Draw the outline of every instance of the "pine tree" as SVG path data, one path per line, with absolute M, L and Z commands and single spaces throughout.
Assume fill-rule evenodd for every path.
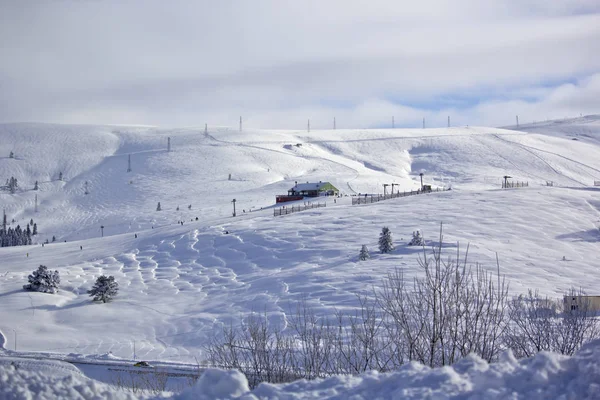
M 12 151 L 10 151 L 9 158 L 14 158 L 14 152 Z
M 37 233 L 37 223 L 34 223 L 33 225 L 33 229 L 32 234 L 33 236 L 37 235 L 38 231 Z
M 414 231 L 413 234 L 413 236 L 411 240 L 408 244 L 410 246 L 422 246 L 425 244 L 424 240 L 419 231 Z
M 98 277 L 92 289 L 87 291 L 91 298 L 93 296 L 93 301 L 101 301 L 104 303 L 111 300 L 118 292 L 118 283 L 115 281 L 113 276 L 105 277 L 107 276 L 103 275 Z
M 34 222 L 32 218 L 31 217 L 29 224 L 29 225 L 33 226 Z
M 55 242 L 56 240 L 55 236 L 52 237 L 52 242 Z
M 393 246 L 391 233 L 388 227 L 383 227 L 379 239 L 379 249 L 381 253 L 387 253 L 391 252 L 394 248 Z
M 59 172 L 59 180 L 62 181 L 63 179 L 63 173 L 62 172 L 63 171 Z
M 156 209 L 156 211 L 161 211 L 161 205 L 159 201 Z
M 12 177 L 8 180 L 7 181 L 7 186 L 10 192 L 10 193 L 14 194 L 18 188 L 18 181 L 16 178 Z
M 39 190 L 38 183 L 38 182 L 36 179 L 33 190 L 37 190 L 35 191 Z
M 39 268 L 30 275 L 28 277 L 29 284 L 23 286 L 24 289 L 34 291 L 48 293 L 57 293 L 60 280 L 59 274 L 56 270 L 53 272 L 48 270 L 46 266 L 40 264 Z
M 359 259 L 360 261 L 364 261 L 370 258 L 370 255 L 367 246 L 363 244 L 359 254 Z

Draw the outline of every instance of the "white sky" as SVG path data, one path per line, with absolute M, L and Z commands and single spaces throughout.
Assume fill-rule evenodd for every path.
M 129 123 L 171 126 L 194 125 L 235 125 L 242 114 L 248 126 L 260 128 L 304 128 L 309 117 L 313 128 L 330 128 L 335 115 L 338 128 L 389 126 L 394 114 L 397 126 L 419 126 L 424 116 L 428 126 L 443 126 L 449 114 L 454 124 L 506 125 L 514 123 L 514 115 L 519 114 L 522 122 L 600 112 L 600 3 L 596 0 L 503 0 L 487 2 L 473 0 L 400 2 L 396 0 L 216 1 L 0 0 L 0 122 L 29 121 L 80 123 Z

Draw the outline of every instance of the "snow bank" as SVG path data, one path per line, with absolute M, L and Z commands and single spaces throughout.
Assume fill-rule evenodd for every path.
M 242 373 L 236 370 L 229 371 L 217 369 L 208 369 L 201 376 L 195 386 L 186 390 L 180 395 L 176 396 L 176 400 L 200 400 L 223 399 L 234 399 L 238 398 L 249 391 L 248 381 Z M 249 399 L 255 398 L 252 396 L 245 396 L 242 398 Z
M 206 370 L 194 386 L 170 398 L 177 400 L 200 399 L 239 399 L 243 400 L 264 399 L 276 400 L 325 399 L 421 399 L 425 398 L 446 399 L 579 399 L 600 399 L 600 339 L 587 345 L 572 358 L 543 351 L 530 359 L 516 360 L 510 352 L 505 353 L 497 363 L 489 364 L 475 355 L 471 355 L 452 366 L 432 369 L 417 363 L 409 363 L 399 370 L 388 373 L 369 372 L 358 376 L 336 376 L 312 381 L 302 380 L 287 384 L 261 384 L 254 391 L 249 391 L 248 382 L 240 372 L 215 369 Z M 0 398 L 57 398 L 82 399 L 102 398 L 107 399 L 130 399 L 134 397 L 126 393 L 115 391 L 106 385 L 77 375 L 65 376 L 49 375 L 38 369 L 30 371 L 10 366 L 0 366 Z
M 65 375 L 48 374 L 46 370 L 30 370 L 20 367 L 0 365 L 0 399 L 68 399 L 72 400 L 83 399 L 134 399 L 139 398 L 130 394 L 115 390 L 108 385 L 100 383 L 76 374 Z

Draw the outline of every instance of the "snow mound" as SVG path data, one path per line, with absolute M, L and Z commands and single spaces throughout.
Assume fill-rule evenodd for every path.
M 171 397 L 177 400 L 200 399 L 238 399 L 243 400 L 266 399 L 274 400 L 343 399 L 421 399 L 425 398 L 448 399 L 566 399 L 591 400 L 600 398 L 600 339 L 587 345 L 572 357 L 568 357 L 544 351 L 528 359 L 516 360 L 510 352 L 504 353 L 498 362 L 490 364 L 475 355 L 471 355 L 452 366 L 432 369 L 417 363 L 410 363 L 397 371 L 386 373 L 370 372 L 355 376 L 343 375 L 309 381 L 301 380 L 286 384 L 261 384 L 253 391 L 249 391 L 248 382 L 240 372 L 211 369 L 205 371 L 195 386 Z M 127 393 L 114 390 L 107 385 L 77 375 L 65 376 L 49 375 L 39 369 L 33 370 L 16 369 L 12 366 L 0 366 L 0 398 L 14 398 L 125 399 L 139 398 Z M 156 398 L 168 398 L 166 394 Z
M 180 395 L 175 398 L 178 400 L 200 400 L 223 399 L 234 399 L 238 398 L 249 391 L 248 381 L 242 373 L 236 370 L 207 369 L 199 379 L 195 386 L 186 390 Z M 256 397 L 243 396 L 243 398 L 248 400 Z

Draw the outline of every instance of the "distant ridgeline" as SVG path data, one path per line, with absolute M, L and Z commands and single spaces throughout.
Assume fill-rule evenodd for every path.
M 0 230 L 0 247 L 5 247 L 27 245 L 32 245 L 32 236 L 37 235 L 37 224 L 33 222 L 33 219 L 28 223 L 26 229 L 22 229 L 18 224 L 16 228 L 6 227 L 6 215 L 4 215 L 2 228 Z

